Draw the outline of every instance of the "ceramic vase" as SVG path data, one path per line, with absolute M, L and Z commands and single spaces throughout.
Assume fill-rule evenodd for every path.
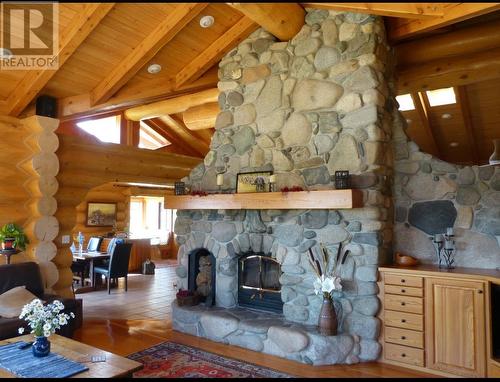
M 322 335 L 331 336 L 337 334 L 337 324 L 338 326 L 337 316 L 333 304 L 332 300 L 327 297 L 324 297 L 319 317 L 318 326 L 319 331 Z
M 50 342 L 47 337 L 43 336 L 35 336 L 35 340 L 32 346 L 33 353 L 35 357 L 42 357 L 47 356 L 50 352 Z

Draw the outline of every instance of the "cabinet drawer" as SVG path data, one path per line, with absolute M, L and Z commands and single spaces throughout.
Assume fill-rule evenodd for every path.
M 392 360 L 402 362 L 408 364 L 419 366 L 424 366 L 424 350 L 398 345 L 387 343 L 385 343 L 385 359 Z
M 423 331 L 424 327 L 423 316 L 421 315 L 388 310 L 384 310 L 384 325 L 387 326 L 402 328 L 407 329 Z
M 413 287 L 419 287 L 419 288 L 423 287 L 423 278 L 416 276 L 410 276 L 402 274 L 392 274 L 388 273 L 384 275 L 384 284 L 397 285 Z
M 390 310 L 394 310 L 406 312 L 411 313 L 423 314 L 423 299 L 419 297 L 415 297 L 405 296 L 399 295 L 385 294 L 384 301 L 384 308 Z
M 418 297 L 423 297 L 423 288 L 412 287 L 404 286 L 388 285 L 384 285 L 385 293 L 392 294 L 404 295 Z
M 391 327 L 385 327 L 384 332 L 384 337 L 386 342 L 424 349 L 424 336 L 423 332 Z

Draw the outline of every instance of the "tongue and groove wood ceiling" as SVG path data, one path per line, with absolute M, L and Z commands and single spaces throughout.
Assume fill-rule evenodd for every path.
M 417 108 L 403 112 L 409 122 L 409 134 L 421 147 L 445 160 L 462 164 L 485 164 L 493 150 L 492 140 L 500 137 L 500 3 L 185 3 L 59 3 L 60 57 L 61 65 L 57 71 L 43 70 L 38 71 L 0 70 L 0 115 L 25 116 L 33 112 L 33 102 L 41 94 L 58 98 L 59 118 L 68 119 L 121 109 L 216 87 L 218 62 L 226 53 L 260 26 L 286 41 L 301 28 L 306 7 L 377 14 L 385 17 L 389 42 L 394 45 L 397 59 L 398 94 L 412 94 Z M 178 114 L 156 120 L 156 129 L 171 141 L 179 140 L 193 146 L 193 152 L 203 153 L 207 148 L 212 128 L 191 135 Z M 454 86 L 458 103 L 429 108 L 424 90 Z M 199 23 L 203 15 L 212 15 L 216 21 L 210 28 L 202 28 Z M 156 74 L 148 74 L 147 67 L 152 63 L 160 64 L 163 70 Z M 443 119 L 442 114 L 451 114 L 451 118 Z M 203 139 L 193 144 L 197 137 Z

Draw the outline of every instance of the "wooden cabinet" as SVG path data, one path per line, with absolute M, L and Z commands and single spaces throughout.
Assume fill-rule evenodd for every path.
M 423 314 L 424 310 L 423 293 L 423 278 L 394 273 L 383 273 L 384 284 L 384 294 L 383 299 L 385 328 L 384 329 L 384 344 L 383 346 L 385 359 L 401 363 L 417 366 L 424 366 L 424 333 Z
M 482 281 L 456 280 L 430 277 L 425 279 L 426 335 L 427 349 L 426 360 L 426 366 L 431 369 L 443 371 L 462 376 L 481 377 L 485 375 L 486 362 L 485 357 L 485 343 L 486 330 L 484 293 L 485 285 Z
M 491 327 L 495 323 L 490 323 L 489 282 L 497 279 L 498 274 L 487 270 L 457 269 L 450 271 L 422 265 L 414 268 L 380 267 L 381 279 L 379 283 L 382 308 L 379 317 L 383 322 L 381 342 L 383 347 L 382 361 L 388 363 L 446 376 L 485 377 L 489 367 L 488 376 L 496 376 L 496 364 L 487 353 L 491 351 Z

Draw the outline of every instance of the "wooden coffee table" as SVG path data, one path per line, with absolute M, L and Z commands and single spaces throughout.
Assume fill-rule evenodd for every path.
M 53 333 L 49 338 L 51 345 L 51 351 L 67 358 L 83 364 L 89 368 L 89 370 L 76 374 L 72 377 L 79 378 L 107 378 L 132 376 L 132 373 L 143 368 L 143 364 L 82 343 Z M 3 345 L 20 341 L 32 342 L 34 338 L 32 334 L 21 336 L 0 341 L 0 345 Z M 93 363 L 90 358 L 94 355 L 105 356 L 107 361 Z M 9 377 L 17 377 L 0 367 L 0 378 Z

